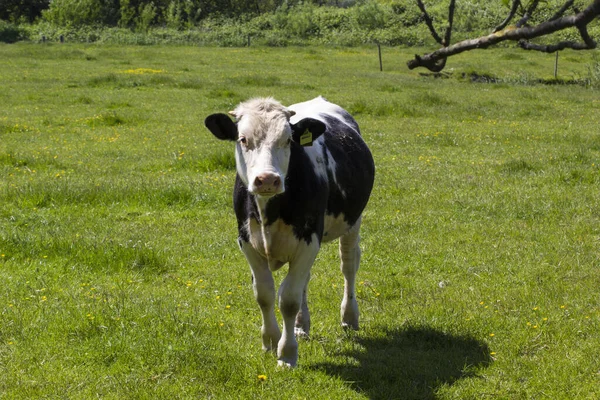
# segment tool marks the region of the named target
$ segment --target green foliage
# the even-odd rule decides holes
[[[43,12],[44,19],[57,26],[66,27],[74,26],[75,27],[101,25],[105,25],[112,22],[112,15],[111,8],[102,0],[53,0],[50,4],[49,8]]]
[[[24,36],[24,32],[18,25],[0,20],[0,42],[13,43],[19,40]]]
[[[120,17],[118,22],[118,26],[125,28],[132,26],[136,13],[135,9],[132,5],[130,0],[120,0]]]
[[[35,33],[30,39],[38,40],[39,35],[53,36],[55,30],[72,40],[95,41],[117,43],[177,43],[212,44],[226,47],[247,45],[249,35],[252,43],[279,46],[307,44],[323,44],[353,46],[378,42],[382,44],[412,46],[435,45],[414,0],[397,0],[385,1],[367,0],[358,2],[290,1],[243,2],[234,0],[227,2],[188,0],[123,0],[116,2],[109,0],[56,0],[44,14],[44,21],[37,23],[40,27],[24,25],[23,31]],[[455,13],[453,41],[485,34],[505,18],[507,10],[500,1],[469,0],[459,2]],[[443,32],[447,23],[448,2],[427,2],[428,9],[438,32]],[[563,40],[580,40],[577,29],[569,29],[544,39],[551,42]],[[560,4],[553,0],[540,4],[538,19],[556,11]],[[594,23],[589,26],[590,35],[596,36],[600,30],[600,24]],[[131,33],[119,29],[110,31],[106,28],[115,27],[132,29]]]
[[[153,2],[150,2],[139,6],[138,15],[136,19],[136,28],[138,31],[147,32],[150,27],[157,16],[157,9]]]
[[[17,23],[31,23],[38,19],[41,15],[42,11],[48,8],[50,0],[2,0],[0,3],[0,20],[10,21]]]

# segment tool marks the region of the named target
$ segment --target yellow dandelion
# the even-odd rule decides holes
[[[229,309],[232,307],[230,305],[225,305],[227,306],[224,308]]]
[[[258,380],[262,382],[266,381],[267,380],[267,376],[263,374],[261,374],[257,376]]]
[[[490,333],[489,335],[490,337],[494,337],[496,335],[494,333]]]

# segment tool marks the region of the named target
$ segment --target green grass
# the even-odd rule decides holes
[[[418,49],[384,49],[384,72],[380,74],[376,48],[251,48],[143,47],[15,44],[0,46],[0,357],[0,398],[292,398],[325,399],[438,398],[442,399],[519,398],[592,399],[600,397],[599,324],[600,251],[600,139],[597,89],[583,85],[546,85],[539,83],[552,77],[554,56],[499,49],[460,55],[449,61],[450,79],[438,79],[407,70],[405,63]],[[217,140],[202,126],[205,115],[227,111],[248,97],[273,95],[287,105],[321,95],[353,111],[373,152],[377,168],[376,187],[365,215],[362,233],[363,260],[359,276],[360,332],[346,334],[338,324],[343,283],[335,244],[324,245],[313,270],[310,293],[313,327],[311,339],[300,341],[300,367],[293,371],[277,369],[274,355],[261,353],[259,310],[253,299],[249,269],[236,244],[236,225],[230,201],[235,171],[231,145]],[[561,59],[560,78],[584,83],[595,61],[593,53],[567,53]],[[496,83],[474,83],[461,74],[491,75]]]

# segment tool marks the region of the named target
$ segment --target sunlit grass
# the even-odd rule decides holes
[[[0,47],[0,249],[0,391],[7,398],[71,397],[144,398],[419,398],[595,398],[600,396],[598,349],[600,240],[600,141],[597,92],[584,84],[542,85],[553,74],[553,56],[502,50],[461,55],[449,62],[451,77],[443,80],[406,70],[405,63],[416,50],[384,49],[384,73],[379,73],[376,49],[286,48],[219,49],[187,47],[119,47],[19,44]],[[377,163],[376,187],[364,218],[362,234],[363,259],[357,288],[363,328],[357,333],[343,332],[339,324],[339,304],[343,289],[336,244],[325,245],[313,269],[309,300],[312,311],[312,339],[300,342],[300,367],[293,371],[277,370],[274,355],[260,352],[260,316],[253,297],[249,270],[236,244],[236,223],[230,203],[235,170],[232,146],[216,140],[202,125],[206,114],[228,111],[240,101],[252,96],[274,96],[288,105],[320,94],[354,112]],[[559,69],[566,79],[584,80],[595,60],[590,53],[567,53]],[[473,83],[461,73],[494,76],[498,83]]]

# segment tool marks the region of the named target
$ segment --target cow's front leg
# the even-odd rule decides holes
[[[240,247],[251,267],[253,278],[253,289],[256,300],[261,310],[262,316],[262,323],[261,332],[263,345],[262,346],[263,350],[268,351],[274,349],[281,337],[281,335],[274,311],[275,301],[275,290],[273,277],[268,265],[268,261],[253,248],[250,243],[240,240]]]
[[[301,250],[296,258],[290,262],[288,274],[284,279],[279,290],[279,306],[282,314],[283,324],[283,333],[278,345],[278,362],[279,366],[292,367],[296,366],[298,358],[298,345],[295,336],[295,320],[301,308],[303,299],[303,292],[307,284],[311,269],[319,249],[319,242],[314,234],[311,243]]]

